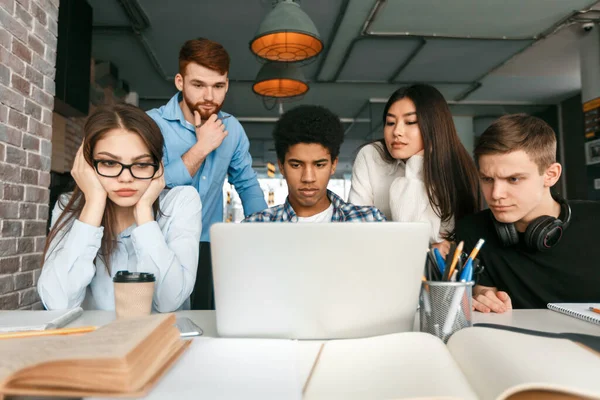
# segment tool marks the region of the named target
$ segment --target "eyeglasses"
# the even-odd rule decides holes
[[[133,177],[137,179],[152,179],[158,170],[159,169],[159,165],[155,163],[143,163],[125,164],[111,160],[93,160],[93,164],[96,171],[99,175],[106,177],[116,177],[120,176],[124,169],[128,169]]]

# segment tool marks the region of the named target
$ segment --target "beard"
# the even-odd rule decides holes
[[[193,102],[189,101],[183,93],[184,101],[192,114],[193,115],[195,111],[199,111],[202,121],[206,121],[212,114],[216,114],[220,111],[222,107],[222,103],[218,104],[213,102],[209,102],[203,101]],[[202,109],[201,106],[209,106],[213,108],[209,110]]]

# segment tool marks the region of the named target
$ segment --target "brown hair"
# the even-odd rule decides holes
[[[185,76],[185,71],[188,64],[192,63],[196,63],[204,67],[218,72],[223,75],[229,72],[230,58],[228,53],[222,45],[214,41],[204,38],[199,38],[186,41],[180,50],[179,57],[179,73]]]
[[[442,94],[432,86],[424,84],[415,84],[398,90],[392,94],[384,109],[383,116],[384,125],[390,107],[396,102],[404,98],[410,99],[415,105],[419,129],[422,137],[424,148],[424,184],[431,206],[442,221],[447,222],[453,217],[456,221],[465,216],[479,211],[480,207],[479,179],[475,163],[460,141],[456,131],[450,110]],[[377,143],[376,148],[383,160],[389,163],[397,162],[388,151],[384,138],[371,143]],[[453,232],[449,232],[449,238],[453,237]]]
[[[536,164],[541,175],[552,164],[556,162],[557,141],[555,132],[546,122],[539,118],[525,114],[504,115],[492,123],[480,137],[473,152],[477,163],[482,155],[497,154],[505,154],[520,150],[524,151]]]
[[[138,134],[145,143],[154,159],[158,164],[162,160],[164,139],[156,122],[143,111],[137,107],[125,103],[99,107],[89,116],[84,127],[84,143],[83,154],[86,161],[89,165],[93,165],[93,150],[97,142],[108,132],[114,129],[123,129]],[[63,211],[49,232],[46,242],[43,259],[45,260],[51,244],[55,238],[59,243],[65,236],[57,237],[58,233],[80,216],[85,204],[85,196],[76,184],[70,199],[64,204],[59,197],[59,206]],[[98,256],[102,258],[106,267],[110,272],[110,258],[114,250],[117,234],[115,230],[116,221],[115,210],[116,205],[108,197],[101,225],[105,228]],[[160,214],[158,198],[153,205],[155,216]]]

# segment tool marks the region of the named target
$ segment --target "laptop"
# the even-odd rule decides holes
[[[305,224],[283,223],[219,223],[211,227],[211,247],[218,336],[302,339],[335,339],[365,337],[412,330],[429,242],[430,225],[426,223],[407,223],[383,222],[379,223],[325,223]]]

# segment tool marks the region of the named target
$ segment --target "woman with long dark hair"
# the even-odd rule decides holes
[[[362,205],[373,205],[378,208],[391,220],[405,222],[426,221],[431,224],[431,244],[446,243],[440,246],[446,253],[448,249],[447,240],[452,239],[454,231],[454,221],[479,210],[479,183],[476,166],[457,135],[450,110],[442,94],[431,85],[417,84],[395,91],[386,104],[383,115],[384,137],[365,146],[359,151],[353,167],[352,184],[349,199],[351,203]]]
[[[63,309],[81,306],[87,309],[114,309],[114,295],[112,278],[118,270],[153,273],[156,279],[153,307],[155,311],[166,312],[189,307],[189,297],[195,283],[198,257],[198,244],[201,232],[201,203],[197,190],[188,186],[165,190],[164,171],[161,162],[163,154],[163,137],[157,124],[141,109],[127,104],[100,107],[91,114],[84,127],[84,140],[76,155],[71,173],[76,183],[75,191],[60,198],[53,210],[51,229],[47,239],[42,272],[38,282],[38,292],[47,309]]]

